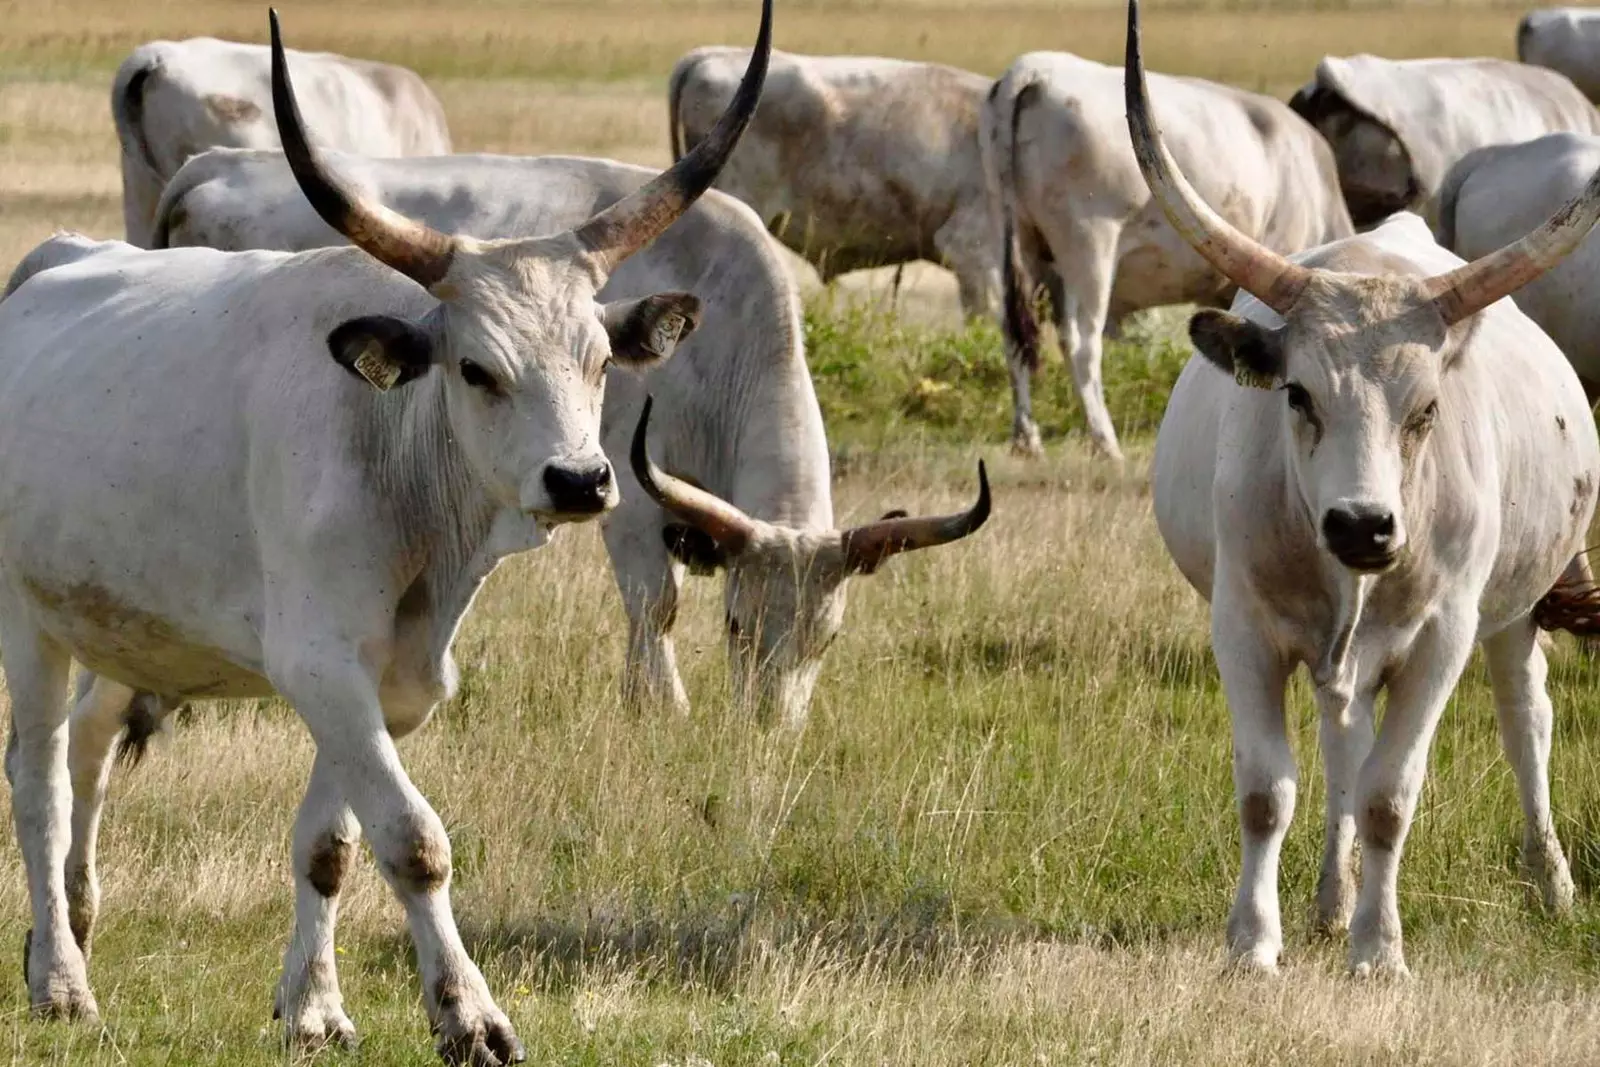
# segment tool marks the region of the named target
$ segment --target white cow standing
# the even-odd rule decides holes
[[[137,47],[121,64],[112,83],[111,107],[121,148],[126,240],[148,248],[151,221],[163,186],[188,158],[215,146],[278,148],[279,142],[272,104],[268,47],[203,37],[177,41],[152,41]],[[292,51],[290,55],[298,73],[300,103],[321,144],[355,153],[383,157],[449,154],[451,142],[442,105],[418,75],[403,67],[331,54]]]
[[[606,364],[645,366],[665,358],[698,321],[698,301],[684,292],[602,304],[596,298],[610,273],[673,222],[711,184],[758,101],[772,25],[768,0],[752,65],[732,107],[713,135],[664,175],[573,229],[541,238],[494,241],[448,236],[351,192],[307,143],[273,14],[273,94],[285,153],[309,202],[357,246],[294,254],[186,249],[152,252],[64,235],[26,256],[0,306],[0,594],[0,637],[15,737],[5,760],[33,915],[26,965],[30,1001],[41,1014],[96,1017],[85,961],[98,902],[91,824],[68,826],[72,794],[103,790],[105,767],[68,767],[68,736],[116,735],[138,688],[167,700],[283,694],[309,727],[318,751],[293,833],[295,920],[276,1001],[291,1040],[312,1045],[354,1036],[337,984],[333,938],[340,882],[362,833],[407,913],[437,1048],[451,1062],[490,1066],[524,1059],[522,1046],[463,946],[450,905],[451,848],[441,821],[404,773],[393,740],[417,728],[457,684],[449,645],[479,586],[504,556],[542,544],[554,524],[595,518],[616,504],[615,478],[598,441]],[[68,719],[65,692],[71,659],[97,673]]]
[[[1567,908],[1574,890],[1549,809],[1548,766],[1553,715],[1531,611],[1580,547],[1594,508],[1600,445],[1577,379],[1555,346],[1505,296],[1561,259],[1600,216],[1600,173],[1577,200],[1522,240],[1468,264],[1434,244],[1420,219],[1400,215],[1375,231],[1285,258],[1250,240],[1206,205],[1167,153],[1154,124],[1140,57],[1137,1],[1132,0],[1127,50],[1127,111],[1142,170],[1175,228],[1242,290],[1231,311],[1201,310],[1189,326],[1197,351],[1176,384],[1159,434],[1153,474],[1155,513],[1163,537],[1181,572],[1212,605],[1212,642],[1233,721],[1234,773],[1242,832],[1242,876],[1228,925],[1228,954],[1242,966],[1271,972],[1283,947],[1277,880],[1280,848],[1296,804],[1296,769],[1286,733],[1284,687],[1298,664],[1308,665],[1316,690],[1328,787],[1325,853],[1317,895],[1317,923],[1328,931],[1350,926],[1350,968],[1360,974],[1406,972],[1397,897],[1400,858],[1420,793],[1434,728],[1476,642],[1485,646],[1504,747],[1516,773],[1526,824],[1523,857],[1549,908]],[[1358,834],[1364,851],[1360,887],[1355,886],[1351,847]],[[1382,732],[1373,737],[1378,692],[1388,692]]]
[[[803,725],[825,651],[841,629],[847,580],[883,562],[821,551],[867,531],[835,531],[827,440],[805,357],[798,296],[780,255],[749,207],[712,189],[667,233],[612,275],[601,295],[610,301],[676,289],[694,293],[713,329],[698,331],[679,346],[672,360],[643,379],[631,374],[611,375],[603,415],[602,445],[622,477],[622,503],[601,525],[630,625],[624,692],[632,700],[689,709],[671,638],[684,573],[725,572],[727,640],[736,695],[762,719]],[[330,161],[380,203],[444,232],[532,237],[562,231],[641,187],[653,172],[612,161],[569,157],[456,156],[397,160],[370,160],[329,153]],[[153,245],[302,250],[344,242],[307,204],[280,152],[216,149],[190,160],[169,183],[157,212]],[[664,512],[630,481],[628,454],[646,390],[656,398],[653,445],[667,467],[717,497],[757,531],[734,546],[711,535],[717,521]],[[903,549],[938,544],[938,520],[905,519],[871,526]]]
[[[1002,242],[1007,353],[1014,403],[1013,450],[1030,456],[1041,452],[1041,438],[1031,410],[1031,377],[1039,367],[1039,338],[1033,310],[1034,284],[1048,288],[1061,342],[1095,448],[1116,459],[1121,455],[1101,381],[1102,333],[1133,311],[1175,303],[1225,303],[1234,287],[1174,232],[1148,194],[1127,135],[1120,70],[1066,53],[1038,52],[1019,57],[994,86],[982,114],[984,164],[997,218],[990,231]],[[1274,250],[1291,252],[1352,233],[1351,222],[1341,202],[1332,155],[1317,134],[1278,100],[1198,79],[1154,74],[1153,91],[1172,121],[1169,130],[1177,156],[1194,167],[1204,161],[1201,182],[1230,222]]]
[[[963,312],[970,316],[994,313],[999,303],[999,266],[992,237],[978,139],[978,115],[990,80],[979,75],[943,65],[867,56],[814,56],[775,52],[768,86],[750,130],[719,180],[718,187],[751,205],[785,245],[811,262],[826,282],[853,270],[927,260],[949,267],[957,276]],[[669,82],[669,122],[675,158],[704,136],[731,96],[748,57],[748,49],[704,46],[683,56]]]
[[[1518,58],[1521,62],[1548,68],[1566,76],[1591,100],[1600,99],[1600,12],[1585,8],[1564,7],[1535,10],[1526,15],[1518,24],[1516,44]]]
[[[1334,149],[1341,186],[1356,226],[1370,227],[1398,210],[1414,210],[1431,220],[1439,187],[1453,162],[1480,146],[1521,141],[1563,130],[1600,134],[1600,115],[1571,81],[1555,71],[1489,58],[1448,58],[1393,60],[1366,54],[1321,59],[1312,81],[1296,92],[1289,105],[1326,137]]]

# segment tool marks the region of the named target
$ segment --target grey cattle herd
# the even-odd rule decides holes
[[[451,847],[439,818],[406,776],[393,741],[419,727],[458,684],[450,644],[479,587],[504,557],[545,544],[555,526],[598,519],[629,621],[624,696],[643,708],[688,710],[671,637],[683,575],[722,572],[735,695],[757,721],[800,725],[845,609],[845,585],[898,555],[970,536],[991,512],[986,470],[966,511],[836,526],[825,429],[805,363],[798,296],[774,237],[829,277],[858,268],[933,259],[957,274],[963,312],[999,319],[1014,393],[1013,447],[1041,451],[1029,399],[1047,303],[1099,452],[1121,456],[1102,393],[1102,336],[1140,308],[1195,302],[1189,359],[1156,440],[1154,517],[1179,571],[1212,606],[1212,643],[1232,718],[1243,865],[1225,943],[1235,966],[1273,972],[1283,945],[1276,868],[1298,781],[1285,727],[1285,683],[1303,663],[1317,693],[1328,791],[1318,926],[1348,933],[1353,973],[1405,974],[1396,879],[1436,724],[1474,645],[1482,644],[1526,820],[1523,860],[1548,909],[1568,908],[1574,887],[1548,802],[1552,713],[1536,622],[1581,625],[1595,596],[1580,556],[1594,509],[1600,453],[1589,402],[1600,396],[1600,245],[1586,242],[1600,198],[1600,16],[1576,9],[1531,13],[1516,30],[1521,60],[1326,57],[1290,101],[1143,69],[1136,0],[1122,69],[1061,52],[1022,55],[998,79],[892,58],[799,56],[772,50],[772,0],[765,0],[755,48],[696,48],[667,82],[671,168],[663,173],[596,158],[453,155],[442,106],[415,73],[388,65],[284,49],[274,13],[269,47],[203,39],[140,46],[115,75],[111,107],[122,149],[126,242],[58,234],[22,258],[0,303],[0,634],[13,717],[5,762],[32,907],[24,979],[39,1014],[96,1018],[86,965],[99,897],[94,843],[116,747],[137,752],[169,713],[189,700],[281,693],[317,742],[293,834],[294,924],[275,1004],[294,1045],[352,1041],[333,952],[339,884],[363,835],[406,912],[437,1050],[451,1063],[519,1063],[523,1047],[462,943],[449,902]]]

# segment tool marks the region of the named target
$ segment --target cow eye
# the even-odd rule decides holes
[[[1307,418],[1311,418],[1313,414],[1313,407],[1311,398],[1308,392],[1298,383],[1291,382],[1283,386],[1290,407]]]
[[[494,377],[479,364],[469,359],[462,359],[459,368],[463,381],[471,387],[484,390],[498,396],[500,389]]]
[[[1438,416],[1438,403],[1435,399],[1427,405],[1409,421],[1407,428],[1414,433],[1424,432],[1430,428]]]

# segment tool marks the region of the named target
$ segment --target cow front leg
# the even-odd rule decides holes
[[[1317,887],[1314,928],[1320,935],[1331,936],[1347,931],[1356,900],[1354,845],[1356,835],[1357,789],[1360,769],[1370,753],[1373,741],[1375,689],[1359,692],[1347,702],[1325,688],[1317,692],[1320,715],[1319,735],[1327,783],[1324,854]]]
[[[1525,617],[1483,642],[1496,704],[1498,726],[1503,748],[1515,772],[1525,823],[1522,860],[1547,910],[1556,913],[1570,912],[1574,893],[1572,877],[1551,817],[1548,771],[1553,723],[1553,710],[1546,686],[1547,664],[1532,621]]]
[[[1476,611],[1470,606],[1449,606],[1422,629],[1404,663],[1391,673],[1386,711],[1382,727],[1359,776],[1357,821],[1362,849],[1362,877],[1351,927],[1350,970],[1356,976],[1408,977],[1398,905],[1398,871],[1406,839],[1425,776],[1430,746],[1439,718],[1469,656],[1476,630]]]
[[[1284,690],[1289,670],[1254,629],[1250,617],[1224,596],[1218,598],[1213,613],[1213,645],[1232,719],[1234,753],[1233,768],[1241,834],[1241,872],[1237,895],[1228,920],[1227,945],[1230,961],[1244,970],[1275,973],[1283,944],[1278,878],[1280,847],[1295,810],[1297,782],[1296,768],[1288,742],[1284,708]]]
[[[338,785],[337,774],[330,759],[319,750],[294,828],[293,855],[296,898],[294,924],[275,1001],[274,1017],[283,1019],[286,1040],[294,1047],[312,1049],[331,1043],[347,1046],[355,1044],[356,1029],[344,1011],[337,975],[334,938],[341,885],[356,855],[361,830]]]
[[[44,1016],[98,1020],[98,1009],[89,987],[85,957],[72,933],[64,876],[66,855],[70,846],[71,787],[68,766],[67,692],[70,661],[67,651],[33,626],[22,605],[0,604],[0,648],[4,649],[4,671],[11,702],[13,731],[5,767],[12,789],[13,814],[28,883],[33,925],[24,942],[24,971],[33,1011]]]
[[[524,1061],[525,1053],[508,1019],[495,1003],[479,970],[465,952],[450,906],[451,850],[442,822],[407,777],[383,719],[377,685],[352,649],[347,656],[330,660],[330,652],[345,643],[336,638],[322,641],[299,631],[300,656],[289,653],[290,665],[273,667],[273,681],[306,720],[318,747],[318,760],[327,760],[336,771],[336,784],[370,843],[380,870],[406,911],[423,985],[425,1006],[442,1056],[448,1063],[490,1067]],[[310,882],[309,850],[306,882]]]
[[[659,510],[653,507],[633,509],[624,504],[607,523],[604,536],[628,619],[628,644],[623,683],[624,704],[631,709],[664,708],[686,715],[691,707],[676,663],[672,629],[676,620],[683,567],[674,563],[664,544]],[[636,490],[633,499],[642,499],[643,490]]]

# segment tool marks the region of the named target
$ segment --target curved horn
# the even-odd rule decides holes
[[[1582,242],[1600,217],[1600,171],[1595,172],[1581,192],[1536,229],[1519,240],[1449,272],[1428,279],[1424,288],[1447,324],[1455,324],[1517,290],[1560,262]]]
[[[964,512],[942,517],[885,519],[844,531],[841,538],[847,569],[851,572],[872,573],[889,557],[908,550],[928,548],[949,543],[967,536],[981,527],[990,515],[991,495],[985,465],[981,459],[978,466],[979,496],[973,506]]]
[[[637,191],[589,219],[574,231],[582,244],[592,253],[602,273],[609,274],[631,255],[650,243],[675,222],[716,179],[736,146],[756,109],[768,67],[771,48],[772,0],[764,0],[757,42],[742,80],[730,104],[706,137],[670,168]]]
[[[1125,93],[1128,124],[1137,162],[1153,197],[1179,235],[1223,275],[1283,316],[1294,303],[1311,275],[1309,271],[1246,236],[1213,211],[1188,183],[1164,146],[1151,115],[1142,56],[1138,0],[1130,0],[1125,60]]]
[[[375,258],[429,289],[442,280],[449,269],[455,245],[454,239],[352,191],[329,171],[319,152],[310,145],[287,67],[276,9],[269,9],[273,106],[284,154],[303,194],[326,223]]]
[[[754,521],[737,508],[713,494],[660,471],[649,458],[646,440],[647,430],[654,399],[647,395],[633,439],[630,456],[632,470],[647,494],[660,506],[709,536],[730,555],[737,555],[745,549],[754,531]]]

